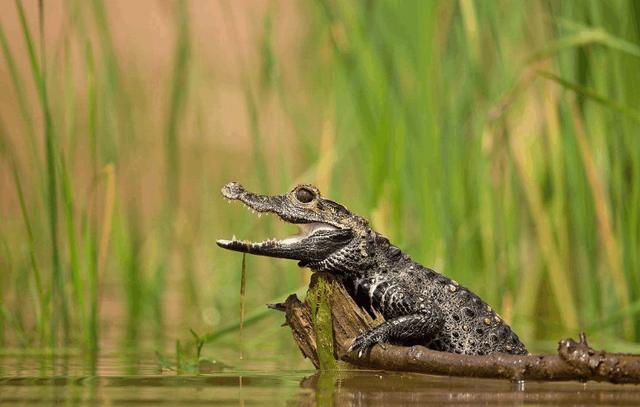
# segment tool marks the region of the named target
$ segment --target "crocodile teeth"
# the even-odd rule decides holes
[[[314,223],[297,224],[299,231],[298,233],[281,240],[274,238],[270,238],[260,242],[256,242],[242,241],[248,244],[255,246],[270,245],[282,244],[284,245],[296,243],[311,236],[318,231],[327,230],[336,230],[334,226],[320,222],[312,222]],[[228,244],[231,242],[238,242],[238,240],[234,234],[230,241],[226,240],[221,240],[224,244]]]
[[[219,244],[226,246],[230,245],[247,247],[252,246],[261,246],[266,244],[271,245],[286,245],[295,244],[311,236],[320,231],[335,230],[338,228],[329,224],[321,222],[301,223],[298,224],[286,221],[281,216],[280,219],[288,223],[298,226],[298,233],[280,240],[273,238],[259,242],[254,242],[246,240],[238,240],[234,234],[231,240],[218,240]],[[223,187],[222,192],[225,199],[228,202],[239,199],[240,195],[246,192],[239,184],[233,183],[229,183]],[[275,213],[266,209],[254,208],[245,202],[244,208],[260,218],[262,217],[263,213]],[[264,196],[258,196],[254,198],[265,202],[269,199]]]

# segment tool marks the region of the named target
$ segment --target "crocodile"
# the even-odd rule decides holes
[[[257,214],[269,213],[277,215],[282,221],[299,226],[299,233],[281,240],[273,239],[257,242],[236,239],[228,240],[217,240],[217,245],[225,249],[258,255],[297,260],[300,267],[307,267],[316,272],[330,273],[340,280],[356,303],[372,315],[381,314],[386,321],[354,338],[349,350],[360,357],[377,344],[383,346],[387,343],[405,346],[422,345],[433,350],[470,355],[488,355],[496,352],[523,355],[528,353],[525,346],[509,326],[490,306],[474,293],[457,282],[414,261],[385,237],[371,228],[366,219],[351,212],[343,205],[323,197],[316,186],[306,184],[298,185],[285,195],[262,195],[250,192],[237,182],[230,182],[222,188],[222,196],[230,201],[238,200]]]

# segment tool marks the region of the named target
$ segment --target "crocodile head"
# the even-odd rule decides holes
[[[300,233],[281,240],[271,239],[259,242],[233,239],[217,241],[218,246],[226,249],[259,255],[298,260],[301,267],[310,267],[317,270],[332,271],[330,264],[343,264],[346,257],[355,258],[348,253],[353,252],[365,253],[367,238],[372,232],[366,220],[352,213],[340,204],[322,197],[319,190],[315,186],[306,184],[298,185],[285,195],[260,195],[247,191],[241,184],[230,182],[222,188],[222,195],[229,200],[238,200],[259,215],[272,212],[285,222],[297,225]]]

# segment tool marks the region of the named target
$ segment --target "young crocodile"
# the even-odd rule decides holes
[[[340,204],[322,197],[319,190],[311,185],[298,185],[286,195],[266,196],[249,192],[238,183],[230,182],[222,188],[222,195],[229,200],[239,200],[254,211],[273,213],[288,223],[297,224],[301,233],[283,240],[269,240],[257,243],[240,240],[218,240],[217,244],[223,248],[253,254],[298,260],[301,267],[308,267],[315,271],[332,273],[339,277],[357,304],[373,314],[375,309],[385,317],[385,322],[354,339],[350,349],[358,351],[359,355],[376,344],[389,343],[404,345],[420,344],[435,350],[473,355],[484,355],[496,352],[515,354],[528,354],[525,346],[505,322],[479,297],[453,280],[415,262],[383,236],[371,229],[367,220],[352,213]]]

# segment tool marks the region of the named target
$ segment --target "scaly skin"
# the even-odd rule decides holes
[[[376,344],[392,343],[406,346],[419,344],[435,350],[473,355],[484,355],[496,352],[515,354],[527,354],[526,348],[507,324],[479,297],[454,281],[413,261],[384,237],[370,228],[366,220],[348,211],[345,207],[322,197],[317,189],[310,185],[298,185],[288,195],[276,196],[257,195],[247,191],[237,183],[229,183],[221,190],[226,199],[239,200],[256,211],[275,213],[282,219],[305,228],[303,235],[294,238],[257,243],[235,240],[219,240],[218,245],[227,249],[262,255],[299,260],[299,265],[317,271],[331,273],[339,277],[356,303],[374,315],[376,310],[385,317],[385,322],[354,339],[351,349],[360,355]]]

